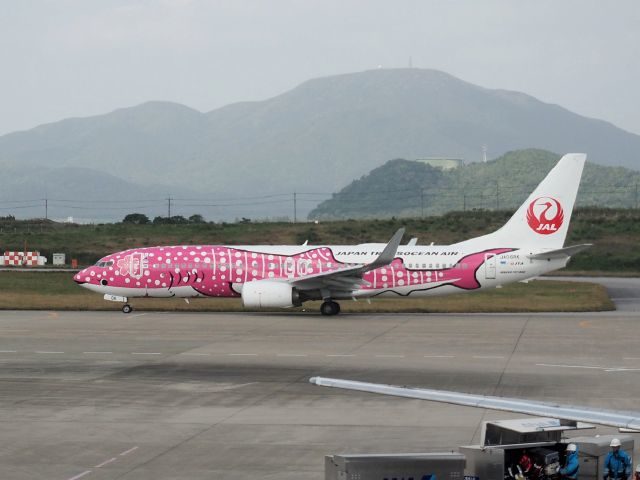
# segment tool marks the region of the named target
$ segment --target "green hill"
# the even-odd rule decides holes
[[[519,206],[559,159],[560,155],[541,150],[527,149],[508,153],[497,159],[484,163],[471,163],[454,170],[444,171],[419,161],[392,160],[352,183],[310,212],[309,219],[369,218],[392,217],[417,217],[440,214],[454,210],[475,210],[514,209]],[[594,206],[616,208],[637,208],[640,172],[621,167],[606,167],[588,162],[584,170],[577,202],[577,206]]]
[[[76,258],[84,265],[93,263],[104,255],[137,246],[195,244],[227,244],[234,245],[279,244],[301,244],[307,240],[311,244],[354,244],[372,242],[386,242],[400,226],[406,227],[405,241],[412,237],[419,237],[419,244],[437,243],[443,246],[494,231],[505,223],[513,212],[511,210],[451,212],[445,215],[419,218],[326,221],[306,223],[219,223],[176,225],[143,225],[125,224],[81,225],[34,221],[19,221],[0,217],[0,251],[24,249],[37,250],[51,259],[52,252],[65,252],[68,259]],[[574,271],[608,272],[638,274],[640,270],[640,209],[608,209],[583,207],[574,212],[566,244],[593,243],[593,247],[571,259],[568,269]]]

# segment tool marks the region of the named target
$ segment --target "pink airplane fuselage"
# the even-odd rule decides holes
[[[148,296],[153,297],[238,297],[245,283],[260,280],[291,282],[310,276],[337,271],[372,261],[384,246],[379,243],[350,246],[235,246],[175,246],[139,248],[116,253],[105,257],[96,264],[81,271],[73,277],[76,282],[99,293],[132,297]],[[412,294],[442,294],[465,290],[474,290],[487,286],[528,278],[535,274],[516,250],[509,248],[497,248],[468,253],[456,251],[455,247],[413,246],[401,246],[392,264],[364,273],[362,286],[348,296],[364,297],[385,294],[407,295]],[[481,267],[488,261],[491,265],[490,270]]]

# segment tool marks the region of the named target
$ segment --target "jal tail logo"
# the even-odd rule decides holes
[[[532,230],[539,234],[546,235],[552,234],[558,231],[562,225],[564,220],[564,213],[561,205],[559,201],[550,197],[540,197],[531,202],[527,211],[527,220],[528,224]]]

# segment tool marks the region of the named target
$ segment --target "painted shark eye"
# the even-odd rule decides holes
[[[106,279],[102,279],[100,283],[102,284],[100,285],[107,286],[108,284],[108,283]]]

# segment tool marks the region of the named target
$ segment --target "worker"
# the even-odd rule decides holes
[[[640,480],[640,464],[638,464],[635,471],[635,479],[633,480]]]
[[[558,473],[560,474],[560,479],[576,480],[578,477],[579,466],[578,453],[576,444],[572,443],[567,445],[565,458],[564,467],[560,468]]]
[[[524,478],[530,478],[532,472],[533,466],[533,462],[531,458],[526,451],[523,451],[521,456],[518,462],[518,466],[520,467],[521,473]]]
[[[613,438],[610,443],[611,450],[605,458],[603,476],[604,480],[629,480],[631,473],[631,459],[625,451],[621,449],[621,441],[617,438]]]

